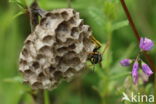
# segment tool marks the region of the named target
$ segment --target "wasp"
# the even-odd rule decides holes
[[[102,46],[102,44],[92,36],[90,36],[90,38],[92,41],[92,42],[96,44],[96,46],[93,50],[93,52],[89,52],[88,59],[91,63],[95,65],[95,64],[99,64],[100,63],[101,65],[102,57],[103,53],[104,54],[106,50],[109,46],[109,41],[107,42],[103,52],[101,53],[100,54],[99,50]]]

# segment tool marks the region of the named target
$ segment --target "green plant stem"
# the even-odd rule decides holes
[[[67,0],[67,4],[68,8],[71,8],[71,0]]]
[[[48,90],[44,90],[44,103],[46,104],[50,104],[49,97]]]
[[[45,104],[44,97],[44,90],[43,89],[39,89],[34,91],[32,90],[31,94],[33,99],[35,103],[36,104]]]

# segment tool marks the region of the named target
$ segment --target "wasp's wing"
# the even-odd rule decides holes
[[[99,41],[95,39],[95,37],[91,35],[90,38],[92,41],[92,42],[96,44],[99,49],[102,45]]]

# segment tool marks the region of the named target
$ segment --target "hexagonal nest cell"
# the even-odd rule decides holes
[[[24,77],[24,82],[28,83],[34,89],[52,89],[56,87],[60,82],[63,79],[68,80],[74,77],[79,72],[84,69],[86,61],[88,56],[88,52],[92,52],[95,47],[95,46],[89,38],[92,34],[90,27],[87,25],[85,25],[82,19],[80,19],[79,13],[72,9],[58,9],[56,10],[50,11],[45,14],[41,19],[39,24],[35,27],[34,31],[28,36],[24,43],[24,45],[20,54],[20,56],[19,69],[22,73]]]

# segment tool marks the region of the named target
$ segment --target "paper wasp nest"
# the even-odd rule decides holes
[[[92,52],[95,46],[91,41],[89,38],[92,33],[90,28],[88,25],[84,25],[83,20],[79,18],[79,13],[75,11],[72,9],[58,9],[51,11],[47,12],[36,27],[34,31],[28,36],[24,43],[24,45],[20,55],[20,62],[19,69],[22,73],[24,77],[24,81],[32,86],[32,88],[37,89],[52,89],[58,85],[61,80],[62,79],[69,80],[79,72],[85,67],[85,63],[87,60],[88,52]]]

